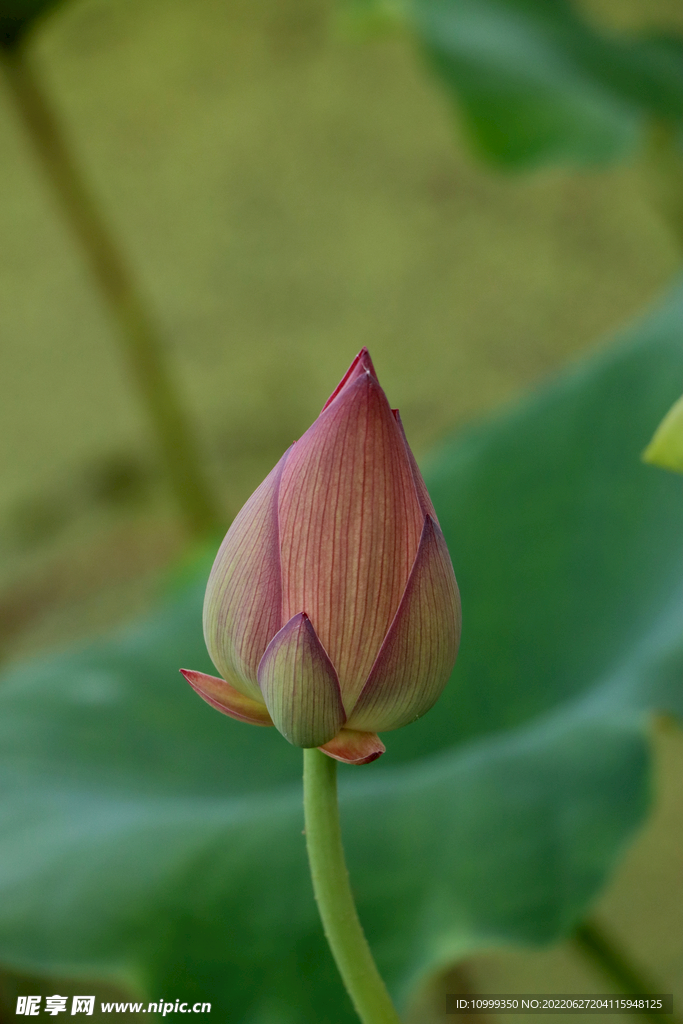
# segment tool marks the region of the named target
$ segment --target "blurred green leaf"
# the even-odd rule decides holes
[[[12,47],[20,41],[36,19],[58,4],[62,0],[0,0],[0,46]]]
[[[464,640],[454,679],[435,710],[412,727],[385,735],[389,752],[371,767],[341,769],[342,814],[354,891],[381,969],[400,999],[420,976],[471,950],[503,942],[549,942],[566,933],[580,920],[646,812],[649,795],[648,708],[683,712],[683,492],[680,480],[639,462],[640,452],[683,379],[683,286],[621,342],[566,373],[523,404],[447,443],[433,461],[428,479],[453,553],[463,597]],[[178,674],[179,665],[210,671],[201,636],[199,585],[146,622],[85,649],[7,670],[0,694],[0,958],[7,966],[39,973],[107,976],[125,981],[149,998],[209,1000],[221,1018],[245,1024],[351,1024],[354,1018],[321,935],[307,874],[301,811],[301,755],[274,731],[247,727],[220,716],[195,697]]]
[[[643,455],[645,461],[676,472],[683,472],[683,396],[672,407],[658,426],[652,438]]]
[[[503,166],[522,167],[548,162],[564,162],[577,165],[602,163],[626,155],[639,140],[645,119],[653,117],[680,125],[683,121],[683,48],[680,39],[608,36],[584,20],[566,0],[414,0],[405,8],[431,63],[459,103],[474,144],[482,155]]]

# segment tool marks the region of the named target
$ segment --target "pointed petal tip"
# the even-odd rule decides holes
[[[377,734],[348,729],[342,729],[332,740],[318,748],[325,754],[343,763],[358,765],[367,764],[379,758],[387,750]]]
[[[222,678],[211,676],[205,673],[181,668],[180,672],[195,692],[213,708],[238,721],[259,726],[273,726],[273,722],[265,706],[239,692]]]
[[[356,357],[359,365],[362,366],[365,371],[370,373],[377,380],[377,375],[369,351],[367,347],[363,346]]]
[[[269,712],[277,728],[291,744],[304,748],[319,746],[335,736],[346,720],[337,673],[306,612],[299,612],[291,617],[271,641],[264,654],[258,669],[259,684]]]
[[[322,410],[323,411],[337,398],[343,389],[363,375],[368,373],[378,384],[378,378],[371,358],[367,348],[363,347],[353,360],[340,382],[325,403]]]

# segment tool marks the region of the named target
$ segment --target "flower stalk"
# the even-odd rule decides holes
[[[337,794],[337,762],[317,749],[304,749],[304,801],[306,840],[314,892],[326,937],[344,984],[362,1024],[400,1024],[400,1020],[376,966],[356,910],[350,886],[342,843]]]
[[[86,185],[62,128],[28,56],[25,43],[19,42],[14,45],[0,44],[0,67],[11,99],[70,227],[87,259],[92,274],[119,328],[118,332],[132,376],[136,383],[154,430],[169,482],[190,532],[196,537],[219,532],[223,521],[209,484],[199,469],[201,462],[192,430],[163,355],[163,345],[129,268]]]
[[[573,936],[573,943],[576,949],[595,967],[620,991],[627,997],[635,998],[649,997],[667,989],[642,973],[604,932],[596,922],[588,920],[583,922],[576,930]],[[654,1011],[643,1010],[638,1013],[640,1017],[654,1024],[661,1024],[662,1015]],[[669,1014],[665,1019],[672,1024],[681,1024],[680,1015]]]

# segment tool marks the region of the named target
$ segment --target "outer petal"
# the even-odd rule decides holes
[[[237,720],[251,724],[262,726],[272,726],[273,723],[264,704],[253,700],[241,693],[222,679],[192,670],[179,669],[191,686],[208,704],[225,714]]]
[[[370,370],[366,370],[345,386],[292,449],[282,475],[279,500],[280,539],[284,619],[305,608],[336,669],[347,711],[353,708],[400,603],[418,547],[423,520],[403,439],[383,392]]]
[[[291,744],[301,747],[316,747],[328,742],[338,733],[346,719],[336,672],[306,614],[301,612],[290,619],[269,644],[259,666],[258,677],[263,697],[275,725]]]
[[[357,704],[349,718],[349,728],[373,731],[380,731],[398,728],[420,717],[436,702],[451,673],[458,649],[461,619],[459,595],[447,546],[440,529],[431,517],[426,516],[419,548],[404,597]]]
[[[375,760],[385,752],[385,746],[376,734],[343,728],[331,741],[319,748],[323,752],[334,759],[351,764],[366,764]]]
[[[219,550],[208,581],[204,604],[204,635],[209,654],[222,676],[243,693],[258,701],[263,701],[257,683],[258,666],[267,645],[282,625],[282,610],[277,510],[278,490],[288,452],[283,457],[243,507],[231,526]]]

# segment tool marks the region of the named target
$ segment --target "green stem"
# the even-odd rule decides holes
[[[639,996],[662,994],[661,987],[640,973],[594,922],[584,922],[574,933],[573,939],[580,952],[600,969],[624,995]],[[662,1014],[643,1012],[638,1014],[656,1024],[662,1024]],[[668,1022],[676,1022],[678,1018],[673,1015],[665,1015]]]
[[[202,535],[219,530],[223,521],[210,488],[199,469],[200,462],[194,437],[164,359],[162,344],[128,266],[116,245],[83,179],[57,117],[22,45],[10,47],[0,45],[0,65],[12,100],[71,228],[81,245],[103,296],[120,328],[119,333],[128,363],[154,428],[169,481],[187,524],[193,534]]]
[[[304,750],[304,804],[307,848],[314,891],[327,940],[347,991],[363,1024],[401,1024],[399,1018],[376,966],[358,917],[350,886],[343,850],[336,787],[337,762],[314,748]]]

